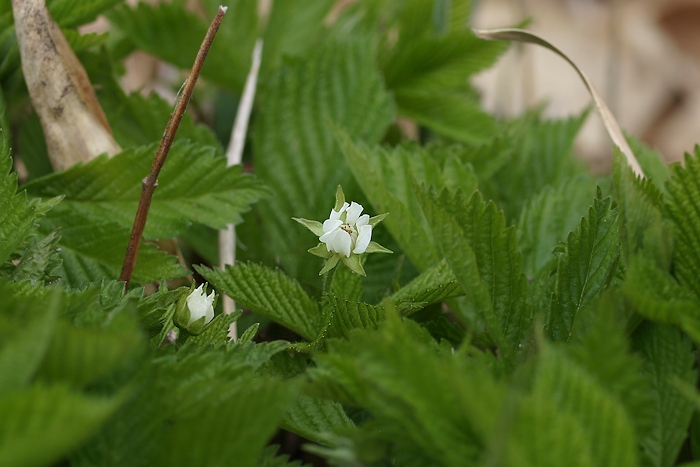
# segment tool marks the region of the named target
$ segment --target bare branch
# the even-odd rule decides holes
[[[174,139],[181,120],[185,112],[206,57],[221,23],[227,8],[220,6],[216,15],[209,28],[197,55],[192,69],[185,83],[174,110],[170,117],[153,161],[151,172],[142,180],[142,191],[123,265],[119,280],[124,282],[127,289],[135,267],[137,256],[153,195],[157,185],[158,175],[165,161]]]

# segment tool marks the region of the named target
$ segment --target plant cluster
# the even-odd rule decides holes
[[[203,80],[159,177],[131,285],[117,282],[141,188],[172,105],[156,95],[127,94],[118,86],[122,58],[139,49],[185,70],[190,66],[208,22],[178,1],[129,7],[119,0],[52,0],[47,5],[88,73],[122,152],[53,172],[38,117],[30,113],[9,0],[0,2],[0,449],[0,465],[142,466],[161,465],[299,466],[306,460],[344,466],[700,466],[700,437],[697,353],[700,331],[700,149],[669,168],[656,153],[629,137],[647,178],[638,178],[617,153],[612,176],[594,176],[572,154],[572,143],[588,114],[548,121],[537,110],[511,120],[499,120],[483,111],[467,78],[493,64],[508,45],[477,39],[466,27],[471,7],[468,0],[377,0],[357,2],[338,12],[333,0],[276,1],[263,22],[253,0],[233,0],[202,72]],[[262,66],[244,166],[226,167],[222,144],[250,65],[250,54],[258,36],[264,39]],[[236,223],[241,261],[222,270],[217,265],[217,231]],[[303,439],[303,451],[288,459],[271,441],[275,434],[292,432]],[[75,28],[104,13],[113,25],[109,33],[80,35]],[[210,289],[233,298],[240,310],[228,316],[222,313]],[[215,123],[207,127],[191,118],[200,106],[214,105]],[[416,122],[417,138],[409,139],[400,122]],[[234,320],[243,332],[235,342],[226,337]],[[219,3],[201,0],[211,17]],[[22,166],[27,179],[20,182],[12,162]],[[166,244],[178,245],[179,256],[162,251]],[[192,273],[210,288],[194,286]]]

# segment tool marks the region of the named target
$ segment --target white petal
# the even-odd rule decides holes
[[[346,257],[350,256],[352,240],[350,234],[343,230],[339,229],[331,233],[331,234],[326,242],[329,250],[337,253]]]
[[[206,324],[212,320],[214,316],[213,306],[212,306],[215,293],[213,291],[209,296],[205,296],[202,290],[204,284],[202,284],[196,289],[186,298],[187,306],[190,312],[190,318],[188,326],[204,316]]]
[[[340,227],[342,225],[342,221],[338,220],[333,220],[329,219],[325,221],[324,220],[323,227],[324,236]],[[322,239],[321,239],[321,241],[326,241]]]
[[[332,209],[329,217],[329,220],[337,220],[339,219],[341,214],[348,208],[349,204],[346,202],[344,202],[340,210],[338,211],[334,211],[336,210]]]
[[[359,232],[355,248],[352,252],[356,254],[361,254],[365,252],[371,240],[372,226],[368,225],[363,225],[359,227]]]
[[[357,219],[356,225],[358,228],[360,227],[368,224],[370,218],[368,214],[364,214]]]
[[[350,225],[354,225],[357,221],[359,217],[363,210],[363,206],[357,203],[353,202],[347,209],[346,223]]]

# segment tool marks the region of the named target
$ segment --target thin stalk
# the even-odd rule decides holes
[[[257,81],[261,59],[263,42],[258,38],[253,51],[251,68],[247,77],[242,96],[239,104],[229,145],[226,151],[227,167],[241,163],[247,130],[256,90]],[[226,228],[219,231],[219,261],[221,269],[234,264],[236,255],[235,247],[236,239],[236,232],[233,224],[228,224]],[[223,313],[229,315],[235,311],[235,303],[231,297],[222,295]],[[235,342],[238,338],[237,331],[237,324],[235,321],[230,325],[228,337]]]
[[[128,288],[135,266],[141,241],[153,195],[157,185],[158,176],[172,145],[181,120],[185,112],[205,60],[226,11],[227,7],[220,6],[215,17],[210,26],[195,59],[191,72],[184,85],[174,110],[171,114],[155,156],[150,173],[142,181],[142,191],[119,280],[125,282],[125,288]]]

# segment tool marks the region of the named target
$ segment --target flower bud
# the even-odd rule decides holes
[[[214,307],[215,293],[213,290],[207,297],[203,289],[204,285],[202,284],[185,297],[183,297],[178,301],[174,319],[175,324],[182,329],[185,329],[192,334],[196,335],[200,334],[206,325],[214,319]]]

